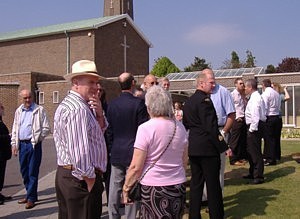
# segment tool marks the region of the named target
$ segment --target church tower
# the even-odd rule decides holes
[[[116,15],[127,14],[133,19],[134,19],[133,14],[133,0],[104,0],[104,16],[111,16]]]

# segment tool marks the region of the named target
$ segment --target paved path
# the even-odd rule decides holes
[[[10,201],[6,201],[4,205],[0,205],[0,218],[11,219],[39,218],[40,219],[58,219],[58,210],[54,186],[55,174],[56,171],[53,171],[39,180],[38,192],[39,196],[38,195],[39,201],[35,203],[38,204],[34,208],[29,210],[25,209],[25,205],[16,203],[18,200],[23,198],[25,193],[24,189],[16,193]],[[108,214],[106,204],[106,197],[104,192],[103,194],[103,212],[102,219],[108,219]]]

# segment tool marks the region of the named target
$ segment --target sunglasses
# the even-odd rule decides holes
[[[154,85],[158,85],[158,82],[152,82],[149,84]]]

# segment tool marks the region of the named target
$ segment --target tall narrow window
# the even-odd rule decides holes
[[[44,92],[39,92],[39,104],[44,104]]]
[[[59,103],[59,92],[57,91],[53,91],[53,103]]]

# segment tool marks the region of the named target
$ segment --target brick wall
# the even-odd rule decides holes
[[[119,75],[124,72],[124,47],[120,45],[124,42],[124,35],[126,35],[127,44],[129,47],[126,52],[127,52],[127,72],[130,72],[135,75],[144,75],[148,74],[149,70],[149,47],[144,40],[140,37],[129,23],[126,24],[126,27],[122,26],[126,19],[124,19],[102,27],[95,31],[95,61],[97,65],[98,70],[103,76],[108,77],[115,77]]]
[[[53,133],[53,121],[55,112],[57,107],[67,94],[71,87],[71,84],[64,80],[60,80],[62,81],[42,82],[38,82],[37,85],[39,91],[44,93],[44,104],[39,104],[44,107],[50,120],[51,130]],[[120,91],[120,88],[118,83],[114,81],[106,80],[101,81],[101,86],[105,89],[106,95],[106,99],[108,102],[119,95]],[[53,103],[53,93],[54,91],[58,91],[59,96],[59,100],[58,103]]]
[[[137,74],[147,74],[149,70],[149,46],[137,33],[128,22],[125,28],[122,23],[127,20],[125,19],[94,29],[75,32],[71,32],[66,34],[59,34],[48,36],[44,36],[5,42],[0,42],[0,75],[5,74],[23,72],[42,72],[61,76],[65,75],[75,61],[82,59],[95,60],[98,71],[103,77],[112,77],[117,76],[124,71],[124,47],[121,46],[124,40],[124,34],[127,38],[127,44],[131,47],[127,49],[127,71]],[[69,38],[69,44],[67,43]],[[69,53],[69,59],[67,58]]]

